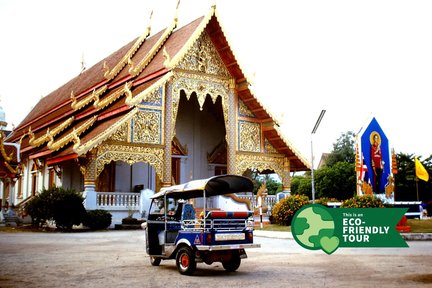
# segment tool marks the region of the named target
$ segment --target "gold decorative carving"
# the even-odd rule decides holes
[[[128,65],[129,64],[130,65],[129,72],[130,76],[135,76],[139,74],[150,63],[153,58],[164,44],[168,38],[177,26],[178,18],[177,19],[177,14],[178,6],[180,1],[178,1],[176,12],[174,19],[169,27],[167,27],[163,34],[161,36],[158,40],[139,63],[135,65],[129,57]]]
[[[85,157],[80,157],[75,160],[77,161],[80,171],[84,177],[84,185],[90,184],[94,184],[97,177],[96,174],[96,157],[97,151],[95,150],[91,150],[93,151],[89,151]]]
[[[255,152],[261,152],[261,133],[260,124],[258,123],[243,121],[239,121],[239,132],[240,142],[239,149],[240,151]]]
[[[281,177],[283,174],[284,156],[276,156],[266,155],[258,153],[236,153],[236,174],[241,175],[248,169],[262,171],[267,170],[272,170]]]
[[[214,104],[218,96],[222,96],[222,106],[226,128],[228,125],[229,120],[228,113],[228,96],[229,80],[219,79],[208,75],[187,73],[178,71],[174,75],[173,80],[170,86],[172,97],[172,115],[171,119],[172,137],[175,137],[175,123],[178,111],[178,108],[180,100],[180,92],[182,89],[185,93],[188,100],[194,91],[196,93],[201,109],[207,95],[209,95]]]
[[[213,5],[210,10],[209,12],[201,22],[199,26],[195,29],[194,33],[189,37],[188,41],[184,44],[182,48],[169,62],[169,64],[166,60],[164,64],[166,68],[171,69],[172,69],[177,66],[180,61],[182,61],[185,56],[189,51],[194,44],[201,36],[207,25],[215,13],[216,7],[217,6]]]
[[[165,59],[164,62],[164,67],[169,68],[169,64],[171,60],[171,58],[167,51],[165,46],[164,45],[163,51],[163,55]]]
[[[93,116],[93,117],[89,119],[86,121],[72,132],[61,138],[55,142],[53,137],[51,133],[47,130],[47,137],[50,139],[47,145],[47,147],[51,150],[57,151],[63,147],[71,141],[80,135],[93,125],[97,118],[97,116]]]
[[[105,144],[98,147],[98,153],[96,167],[96,176],[98,176],[102,171],[105,165],[113,161],[122,161],[127,163],[130,165],[140,162],[144,162],[148,163],[152,165],[158,175],[162,178],[163,172],[163,158],[164,152],[163,147],[154,147],[134,145],[114,145]]]
[[[3,131],[0,131],[0,150],[1,154],[5,161],[5,163],[10,162],[13,158],[13,153],[12,151],[10,155],[7,155],[4,145],[4,143],[5,135]]]
[[[105,85],[97,89],[94,89],[93,92],[79,101],[78,102],[75,96],[73,90],[71,93],[71,108],[75,111],[80,109],[87,105],[92,101],[94,100],[98,100],[100,95],[101,95],[106,91],[107,87],[107,85]]]
[[[75,149],[79,147],[81,143],[80,144],[80,139],[77,134],[75,128],[73,128],[72,135],[72,141],[74,142],[73,149]]]
[[[162,106],[162,102],[161,87],[158,88],[160,89],[156,89],[151,93],[150,93],[142,100],[141,104],[145,105],[158,106]]]
[[[53,137],[54,137],[71,125],[74,120],[74,116],[73,115],[50,131],[49,127],[46,133],[40,137],[36,139],[34,134],[31,130],[31,127],[29,127],[28,134],[30,138],[28,143],[34,147],[38,147],[48,141]]]
[[[114,78],[124,67],[130,60],[145,40],[150,34],[151,30],[151,21],[153,13],[153,10],[150,15],[150,18],[149,25],[146,30],[145,33],[140,36],[128,51],[114,67],[110,70],[106,62],[106,60],[103,65],[104,73],[104,77],[108,80],[110,80]]]
[[[228,92],[228,81],[215,79],[204,75],[188,74],[183,73],[179,73],[175,80],[173,84],[173,96],[179,97],[181,89],[185,92],[188,100],[194,91],[196,93],[201,111],[206,97],[209,94],[214,104],[218,96],[222,97],[225,103],[226,103]]]
[[[291,189],[291,183],[290,170],[290,166],[291,164],[289,159],[285,155],[284,159],[283,173],[282,175],[278,175],[280,176],[282,181],[282,185],[283,191],[290,191]]]
[[[234,201],[238,203],[242,203],[246,205],[249,211],[253,210],[252,209],[252,205],[250,200],[246,198],[241,198],[237,196],[237,195],[233,193],[234,194],[227,194],[223,195],[223,197],[227,197],[232,199]]]
[[[210,38],[205,31],[204,31],[199,38],[195,41],[181,61],[176,66],[176,68],[187,70],[196,71],[202,73],[216,75],[224,77],[230,77],[230,75],[221,59],[219,54],[216,50]]]
[[[138,112],[133,119],[133,142],[136,143],[161,144],[161,138],[162,140],[161,133],[161,111],[150,110],[146,109],[146,110]]]
[[[101,109],[107,106],[126,93],[127,95],[131,94],[130,88],[132,87],[132,81],[128,81],[124,86],[102,100],[95,96],[95,101],[93,104],[94,108],[99,109]]]
[[[19,170],[19,165],[14,169],[8,162],[4,161],[4,164],[9,171],[14,174],[18,174]]]
[[[256,118],[252,111],[244,104],[244,102],[239,99],[239,116],[243,117]]]
[[[274,147],[268,140],[269,139],[265,139],[264,145],[265,149],[265,153],[270,154],[278,154],[278,152]]]
[[[155,96],[153,93],[158,93],[160,87],[164,86],[167,81],[169,81],[173,74],[172,72],[168,72],[168,73],[164,75],[164,76],[149,87],[135,96],[133,98],[132,93],[127,93],[127,97],[126,98],[125,103],[130,106],[134,106],[139,104],[143,101],[147,101],[147,100],[151,101],[153,100]]]
[[[78,154],[79,155],[81,155],[94,148],[101,144],[103,141],[107,139],[119,129],[124,123],[129,121],[135,114],[138,110],[138,108],[134,108],[128,113],[124,116],[118,121],[110,127],[86,143],[74,148],[74,152]]]
[[[128,135],[130,135],[130,121],[126,121],[121,124],[120,128],[115,131],[108,139],[109,141],[128,142]]]

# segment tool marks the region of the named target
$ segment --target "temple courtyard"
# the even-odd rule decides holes
[[[219,262],[211,265],[198,264],[196,274],[192,276],[183,276],[178,273],[174,261],[163,261],[159,267],[152,267],[145,251],[145,239],[144,232],[140,230],[126,231],[84,232],[65,233],[53,232],[0,232],[0,252],[2,259],[0,266],[0,287],[218,287],[222,285],[226,287],[432,287],[432,241],[408,241],[409,248],[352,249],[342,248],[329,256],[321,251],[310,251],[301,247],[285,232],[274,233],[263,231],[256,231],[255,242],[260,243],[261,248],[247,250],[248,258],[243,260],[237,272],[227,273]]]

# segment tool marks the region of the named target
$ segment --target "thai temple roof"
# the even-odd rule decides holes
[[[275,120],[251,90],[248,79],[237,60],[226,38],[215,6],[213,6],[207,15],[199,18],[182,27],[177,28],[177,18],[165,29],[151,36],[149,26],[143,34],[66,83],[40,100],[32,110],[7,138],[8,142],[21,142],[21,153],[31,158],[47,157],[49,163],[56,163],[69,159],[73,159],[84,154],[104,141],[123,123],[133,116],[139,104],[150,94],[169,80],[175,67],[205,30],[232,78],[236,79],[237,92],[240,99],[263,125],[264,135],[277,151],[290,159],[291,171],[302,171],[310,169],[310,165],[281,133]]]

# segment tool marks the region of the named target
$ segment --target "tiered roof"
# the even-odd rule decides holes
[[[174,19],[170,26],[164,30],[150,36],[150,27],[140,36],[40,100],[34,108],[8,138],[9,142],[21,142],[21,151],[24,157],[34,158],[45,157],[51,164],[78,157],[100,144],[118,129],[120,125],[132,117],[136,111],[136,106],[152,92],[168,80],[172,74],[171,70],[186,54],[193,44],[204,31],[209,35],[227,70],[236,81],[239,97],[244,103],[264,125],[264,135],[279,153],[285,154],[291,160],[291,170],[307,170],[310,166],[282,135],[270,114],[250,89],[247,79],[228,43],[218,18],[216,7],[212,7],[208,15],[195,20],[183,27],[176,29],[178,19]]]

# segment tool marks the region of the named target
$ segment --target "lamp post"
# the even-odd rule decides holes
[[[311,181],[312,187],[312,202],[314,205],[315,201],[315,196],[314,177],[314,164],[313,159],[314,161],[313,150],[313,134],[315,134],[323,118],[326,111],[327,110],[322,110],[319,116],[311,133],[311,162],[312,168],[311,166],[311,171],[312,183]]]

